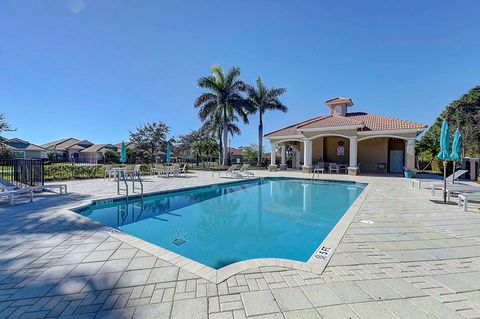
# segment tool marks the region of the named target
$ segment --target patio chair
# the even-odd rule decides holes
[[[329,166],[329,173],[336,172],[334,173],[339,173],[339,167],[337,163],[330,163]]]
[[[113,168],[109,165],[105,165],[104,168],[104,179],[108,179],[109,180],[111,176],[114,176],[114,172],[110,169]]]
[[[185,164],[180,168],[179,173],[179,174],[183,174],[186,178],[187,168],[187,164]]]
[[[468,203],[473,201],[476,202],[480,202],[480,192],[477,192],[473,193],[465,193],[459,194],[458,199],[458,206],[461,207],[463,202],[463,211],[466,212],[467,212],[468,208]]]
[[[157,175],[158,177],[163,176],[165,176],[167,174],[167,170],[165,166],[162,164],[154,164],[154,167],[152,171],[153,171],[153,175]]]
[[[234,170],[239,166],[236,164],[232,164],[228,169],[225,174],[226,177],[230,176],[231,177],[243,177],[242,175],[238,173],[238,171]]]
[[[314,168],[314,173],[326,173],[326,166],[324,162],[319,162]]]
[[[254,173],[247,170],[250,165],[251,164],[243,164],[241,168],[237,171],[237,173],[243,176],[252,177],[254,177]]]
[[[171,172],[174,177],[179,175],[180,171],[180,164],[174,164],[171,169]]]

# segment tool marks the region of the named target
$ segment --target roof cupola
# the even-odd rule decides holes
[[[351,98],[345,97],[337,97],[330,99],[325,102],[328,107],[330,108],[332,116],[333,115],[342,116],[346,116],[347,112],[347,107],[349,107],[353,106],[353,102]]]

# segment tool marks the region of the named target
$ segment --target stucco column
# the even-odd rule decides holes
[[[415,149],[416,139],[409,139],[406,141],[405,148],[405,166],[406,170],[408,170],[414,172],[415,166]]]
[[[271,143],[271,164],[269,165],[276,165],[275,147],[275,143]]]
[[[300,168],[300,158],[301,156],[300,149],[297,148],[295,151],[295,168],[298,169]]]
[[[282,144],[281,147],[281,164],[284,165],[285,165],[286,159],[286,148],[285,144]]]
[[[311,171],[312,161],[312,141],[309,139],[304,139],[304,164],[303,169],[305,172],[309,172]]]
[[[349,140],[349,164],[348,171],[349,175],[357,175],[358,173],[357,160],[357,138],[356,136],[354,137],[350,137]]]

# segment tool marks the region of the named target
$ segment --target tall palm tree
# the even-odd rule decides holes
[[[265,85],[260,77],[257,77],[256,83],[256,87],[250,86],[247,87],[247,91],[249,96],[249,102],[254,108],[253,114],[258,112],[259,116],[258,139],[258,154],[257,165],[261,166],[262,161],[263,143],[263,114],[268,110],[278,110],[284,112],[284,113],[288,111],[288,109],[279,99],[280,96],[286,92],[286,88],[274,88],[268,89]]]
[[[201,128],[201,132],[206,135],[213,139],[218,141],[219,160],[219,164],[222,164],[223,147],[222,146],[222,136],[223,126],[221,116],[211,116],[204,121]],[[233,135],[240,135],[241,131],[236,122],[238,122],[238,118],[233,116],[233,119],[228,119],[227,128],[228,133],[233,137]]]
[[[220,66],[213,66],[211,70],[212,74],[208,76],[202,77],[198,80],[198,86],[209,90],[198,97],[193,105],[199,109],[199,116],[202,122],[210,118],[214,118],[220,115],[222,125],[223,145],[223,152],[222,165],[227,165],[228,124],[229,120],[237,116],[241,118],[246,125],[248,122],[248,114],[254,110],[246,99],[241,94],[247,90],[247,85],[239,79],[240,71],[239,67],[233,67],[225,74],[223,70]]]

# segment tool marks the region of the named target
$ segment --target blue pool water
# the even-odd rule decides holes
[[[306,262],[363,190],[366,185],[350,182],[335,182],[275,178],[277,179],[260,179],[193,189],[146,197],[142,200],[118,201],[106,204],[97,203],[78,212],[83,215],[204,264],[216,269],[240,261],[255,258],[283,258]]]

